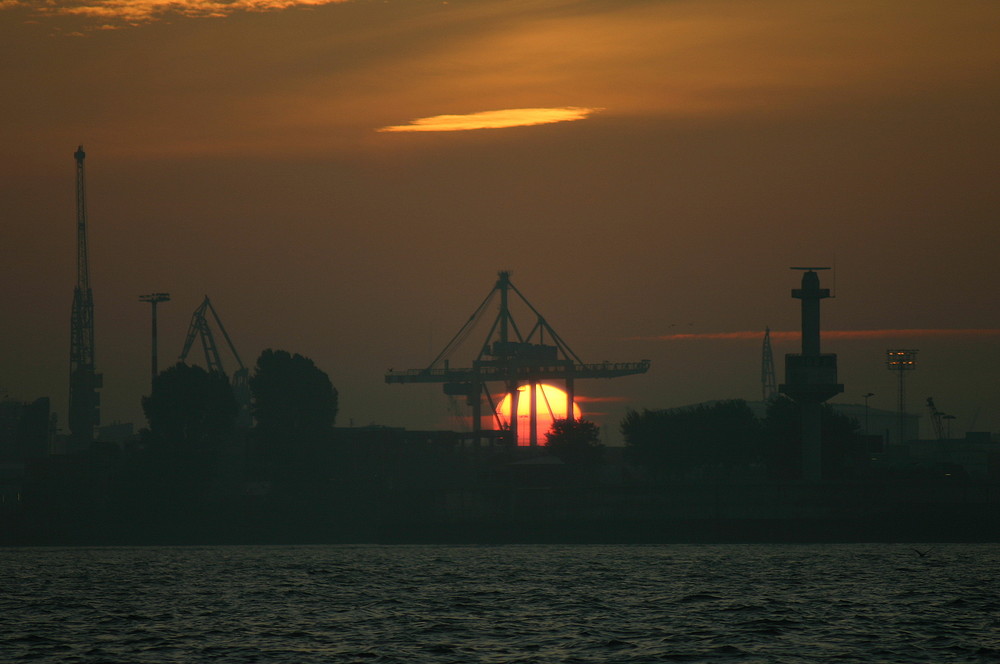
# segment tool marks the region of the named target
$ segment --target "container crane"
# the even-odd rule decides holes
[[[223,337],[238,366],[229,380],[239,407],[238,422],[241,426],[249,427],[251,423],[250,406],[249,370],[245,367],[232,341],[207,294],[202,303],[194,312],[179,360],[185,361],[193,345],[196,336],[200,339],[208,372],[217,372],[227,377],[207,314],[210,314]]]
[[[386,383],[442,383],[444,392],[451,396],[464,396],[472,409],[474,433],[477,440],[485,435],[482,429],[482,404],[484,392],[499,431],[505,428],[498,416],[487,383],[502,382],[511,400],[511,415],[507,431],[513,444],[517,444],[518,386],[530,385],[529,445],[538,445],[537,414],[536,386],[543,380],[564,380],[567,399],[566,417],[573,418],[574,381],[581,378],[609,378],[646,373],[651,361],[585,364],[511,282],[509,271],[501,271],[494,287],[466,323],[432,362],[426,368],[401,371],[389,371],[385,376]],[[490,305],[498,300],[499,308],[477,356],[468,368],[451,368],[449,361],[450,356],[485,318]],[[514,319],[510,307],[512,296],[517,298],[536,317],[533,325],[525,335]]]

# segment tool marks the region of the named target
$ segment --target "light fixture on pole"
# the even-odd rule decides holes
[[[171,300],[169,293],[152,293],[139,296],[139,301],[143,302],[147,302],[151,304],[152,321],[151,368],[152,379],[155,379],[158,372],[157,325],[157,303],[164,302]]]

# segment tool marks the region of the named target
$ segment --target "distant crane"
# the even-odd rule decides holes
[[[206,314],[210,313],[224,339],[238,366],[229,380],[239,407],[238,422],[241,426],[249,427],[251,423],[250,404],[249,371],[244,365],[232,341],[207,294],[201,304],[194,312],[179,360],[185,361],[190,351],[196,336],[200,339],[208,371],[217,372],[227,377],[209,320]]]
[[[71,323],[70,373],[68,419],[72,444],[75,449],[81,449],[89,445],[94,439],[95,428],[100,422],[100,394],[96,391],[102,387],[103,377],[95,369],[93,293],[90,287],[87,236],[87,214],[84,159],[85,153],[81,144],[74,155],[76,162],[77,257],[77,282],[74,290]]]
[[[465,324],[441,352],[426,368],[403,371],[389,371],[385,376],[386,383],[443,383],[445,394],[464,397],[472,408],[474,434],[477,440],[482,437],[482,403],[484,391],[498,429],[502,428],[489,392],[486,388],[488,382],[502,382],[511,399],[511,417],[507,434],[512,444],[517,445],[518,386],[526,384],[530,386],[529,444],[536,447],[539,437],[536,395],[536,386],[543,380],[565,381],[567,400],[566,416],[573,419],[574,381],[579,378],[608,378],[645,373],[651,364],[647,359],[639,362],[584,364],[540,314],[511,282],[509,271],[501,271],[494,287]],[[477,356],[468,368],[450,368],[449,355],[458,348],[484,318],[490,304],[499,300],[499,308]],[[514,320],[510,308],[512,293],[536,318],[526,335]]]
[[[777,387],[773,355],[770,339],[770,332],[769,327],[766,327],[763,341],[762,354],[761,385],[762,383],[762,397],[764,402],[769,401],[777,392]]]
[[[930,412],[931,420],[936,438],[939,442],[946,440],[945,430],[943,420],[947,418],[953,419],[953,417],[939,411],[936,406],[932,397],[926,398],[926,404]]]

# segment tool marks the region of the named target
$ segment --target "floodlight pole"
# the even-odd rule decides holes
[[[143,302],[147,302],[151,304],[151,336],[152,340],[151,349],[151,381],[154,380],[158,373],[158,350],[157,327],[157,303],[164,302],[171,300],[169,293],[152,293],[145,295],[139,295],[139,301]]]
[[[903,444],[905,437],[906,404],[905,391],[905,376],[907,371],[916,370],[915,360],[918,349],[887,349],[886,354],[886,368],[898,372],[898,442]]]

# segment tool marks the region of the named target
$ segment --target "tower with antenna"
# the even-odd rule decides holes
[[[83,449],[94,440],[95,427],[100,423],[100,395],[98,391],[102,386],[102,376],[95,371],[94,326],[93,297],[89,279],[88,247],[87,242],[87,217],[84,152],[80,145],[74,155],[76,162],[77,255],[77,281],[74,291],[71,321],[70,375],[68,418],[72,448]]]
[[[798,403],[802,414],[802,479],[808,482],[818,482],[822,480],[822,437],[821,429],[822,403],[844,390],[844,385],[837,383],[837,355],[829,353],[821,353],[820,342],[820,300],[830,297],[830,290],[821,288],[817,271],[830,269],[826,267],[791,267],[803,272],[801,288],[792,290],[791,297],[801,300],[801,354],[786,354],[785,367],[785,382],[778,389]]]

